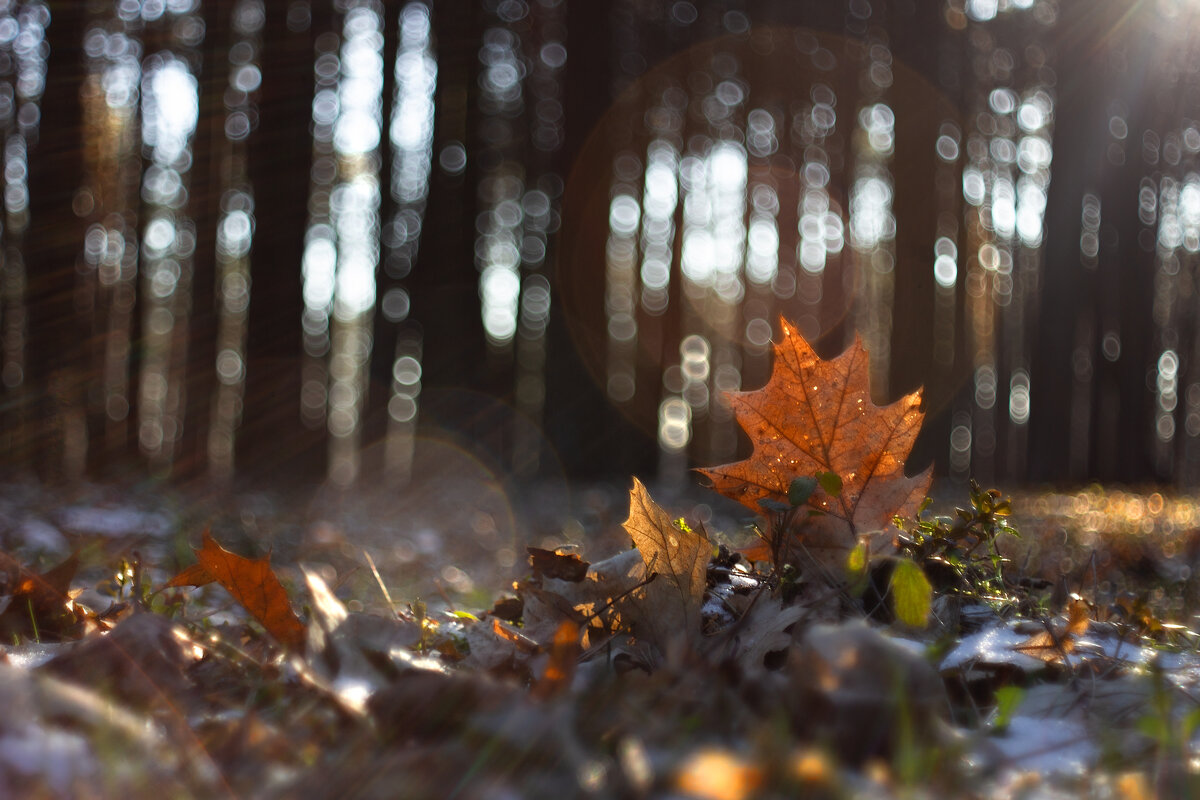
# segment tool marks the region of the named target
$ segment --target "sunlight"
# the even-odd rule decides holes
[[[344,25],[345,38],[341,55],[342,78],[338,93],[340,112],[334,130],[334,144],[343,155],[360,155],[376,150],[380,141],[381,111],[380,96],[383,81],[382,36],[379,31],[380,20],[375,12],[364,6],[348,11]]]
[[[893,239],[895,235],[895,220],[891,212],[892,189],[887,181],[880,177],[865,177],[855,182],[851,195],[851,216],[850,227],[852,239],[856,247],[867,249],[876,247],[880,242]]]
[[[174,164],[183,153],[188,139],[195,130],[198,117],[198,92],[197,82],[184,63],[169,56],[160,56],[149,66],[148,90],[144,102],[143,139],[154,147],[156,160],[164,164]]]

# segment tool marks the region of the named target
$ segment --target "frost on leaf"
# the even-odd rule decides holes
[[[706,537],[699,533],[677,527],[667,513],[651,499],[644,485],[635,477],[630,494],[630,512],[624,526],[641,555],[649,582],[641,589],[628,613],[635,618],[634,633],[662,648],[673,638],[681,635],[694,643],[700,637],[701,609],[705,587],[707,566],[713,550]]]
[[[699,470],[712,481],[714,489],[759,513],[773,504],[787,507],[793,479],[831,473],[841,479],[841,490],[834,496],[824,487],[832,481],[821,481],[822,490],[814,491],[801,506],[789,514],[788,541],[778,545],[803,544],[823,565],[841,564],[859,536],[887,529],[894,515],[912,515],[924,498],[932,479],[932,467],[912,478],[904,475],[904,462],[912,448],[923,420],[920,389],[882,407],[872,403],[868,375],[868,356],[859,338],[844,354],[823,361],[797,331],[783,319],[783,341],[774,347],[774,368],[769,382],[757,391],[731,393],[728,398],[739,423],[754,444],[754,453],[746,460]],[[785,559],[789,546],[780,546],[773,551]]]

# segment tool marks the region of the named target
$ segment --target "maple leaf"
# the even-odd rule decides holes
[[[894,515],[912,515],[925,495],[932,480],[932,467],[911,478],[904,475],[904,461],[913,446],[924,415],[920,409],[922,390],[906,395],[889,405],[876,407],[870,396],[867,353],[859,337],[843,355],[823,361],[796,330],[781,318],[783,341],[774,347],[774,367],[768,384],[756,391],[729,393],[728,398],[739,423],[754,443],[754,452],[747,460],[698,470],[710,479],[715,490],[762,514],[764,502],[790,508],[789,493],[794,480],[816,478],[822,490],[810,489],[802,505],[787,514],[787,530],[821,565],[840,567],[859,536],[888,528]],[[790,543],[775,539],[772,555],[785,561]]]
[[[306,629],[292,609],[286,591],[269,564],[269,556],[258,559],[248,559],[221,548],[206,529],[202,536],[202,548],[195,550],[198,563],[184,570],[169,581],[165,588],[185,586],[201,586],[215,581],[223,587],[277,640],[291,650],[300,651],[304,648]]]
[[[637,619],[635,630],[661,648],[673,637],[682,635],[694,642],[700,635],[700,614],[706,582],[707,566],[712,554],[712,548],[706,537],[696,532],[677,527],[670,517],[650,496],[646,487],[635,477],[630,494],[630,512],[624,526],[641,555],[647,578],[654,576],[634,600],[630,614]]]

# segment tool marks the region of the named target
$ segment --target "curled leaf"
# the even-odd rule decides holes
[[[570,582],[579,582],[583,580],[590,565],[576,554],[558,551],[553,551],[530,546],[526,548],[531,568],[536,576],[558,579]]]

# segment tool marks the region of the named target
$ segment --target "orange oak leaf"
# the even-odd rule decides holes
[[[740,424],[754,444],[754,452],[747,460],[698,470],[712,481],[714,489],[762,514],[763,502],[787,507],[792,480],[834,473],[840,481],[840,492],[828,475],[798,508],[784,514],[786,533],[771,541],[771,555],[781,561],[789,559],[792,544],[800,543],[821,566],[841,568],[859,536],[888,529],[893,516],[914,514],[932,481],[932,466],[918,476],[905,477],[904,464],[923,421],[920,389],[886,406],[875,406],[870,397],[867,353],[858,337],[844,354],[824,361],[786,320],[781,320],[784,341],[774,346],[774,365],[770,381],[757,391],[729,393],[729,401]],[[882,534],[875,546],[887,545]]]
[[[307,630],[292,609],[286,591],[269,565],[269,556],[258,559],[248,559],[221,548],[206,529],[203,535],[202,547],[196,550],[197,563],[182,571],[166,584],[166,588],[185,586],[201,586],[215,581],[219,583],[276,639],[286,647],[294,651],[303,651]]]

